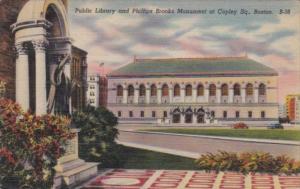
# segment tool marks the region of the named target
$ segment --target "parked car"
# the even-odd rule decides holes
[[[284,129],[284,128],[280,123],[277,123],[273,124],[268,125],[268,127],[266,128],[271,129]]]
[[[237,123],[233,125],[233,128],[236,129],[248,129],[248,127],[245,123],[241,122],[239,123]]]

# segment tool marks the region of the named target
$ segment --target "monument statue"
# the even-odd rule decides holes
[[[78,81],[74,80],[71,80],[71,78],[67,76],[64,72],[65,65],[69,62],[70,58],[70,54],[66,54],[59,64],[55,66],[55,68],[50,71],[50,88],[47,103],[47,113],[53,113],[63,115],[69,115],[71,114],[70,105],[70,99],[73,91],[76,86],[79,86]]]

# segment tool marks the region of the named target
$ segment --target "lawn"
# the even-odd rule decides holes
[[[300,141],[300,130],[282,130],[260,129],[209,129],[202,129],[199,128],[195,129],[152,129],[142,130],[145,131],[160,132],[173,133],[186,134],[199,135],[220,136],[232,137],[245,138],[268,139],[281,140],[287,140]]]
[[[123,152],[122,157],[126,157],[124,164],[120,167],[118,168],[131,169],[160,169],[191,170],[195,170],[196,168],[196,164],[194,163],[194,159],[177,156],[168,154],[145,150],[129,147],[123,146],[121,145],[122,150]]]

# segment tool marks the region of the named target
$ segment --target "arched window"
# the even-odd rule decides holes
[[[120,85],[118,85],[117,88],[117,96],[123,96],[123,87]]]
[[[191,86],[190,84],[186,86],[185,91],[185,96],[192,96],[192,84]]]
[[[221,96],[228,96],[228,85],[227,84],[223,84],[221,87]]]
[[[151,96],[157,96],[157,88],[155,84],[152,84],[151,87],[151,91],[150,92]]]
[[[250,83],[249,82],[246,86],[246,96],[252,96],[253,94],[253,85]]]
[[[162,87],[162,96],[168,96],[169,94],[169,88],[167,84],[164,84]]]
[[[233,88],[234,90],[234,96],[240,96],[241,95],[240,86],[239,84],[235,84]]]
[[[134,96],[134,87],[131,85],[129,85],[128,88],[128,96]]]
[[[260,84],[259,87],[258,91],[259,95],[266,95],[266,88],[265,84]]]
[[[145,96],[146,90],[145,86],[142,84],[141,84],[139,88],[139,96]]]
[[[202,84],[199,84],[197,88],[197,96],[204,96],[204,88]]]
[[[180,96],[180,87],[177,83],[174,87],[174,96]]]
[[[216,85],[212,84],[210,84],[209,87],[209,96],[216,96]]]

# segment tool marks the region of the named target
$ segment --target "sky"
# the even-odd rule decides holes
[[[300,93],[300,1],[289,0],[285,1],[274,0],[248,1],[234,1],[225,0],[205,1],[187,0],[183,1],[173,0],[109,0],[71,0],[69,7],[69,11],[71,34],[75,45],[87,51],[88,57],[89,73],[97,73],[104,74],[133,61],[134,57],[141,58],[168,58],[240,56],[247,56],[278,71],[279,102],[283,102],[285,95],[295,93]],[[175,14],[143,14],[131,13],[134,8],[144,9],[156,11],[156,9],[164,10],[173,9]],[[130,13],[94,13],[95,8],[119,10],[129,8]],[[207,10],[206,14],[176,14],[178,8],[189,10]],[[255,9],[262,10],[271,10],[273,14],[253,14]],[[75,9],[91,8],[93,13],[80,13]],[[250,14],[241,14],[241,9],[249,10]],[[280,10],[291,10],[285,14],[280,14]],[[215,13],[209,14],[209,10],[215,10]],[[236,10],[236,14],[229,14]],[[100,67],[101,62],[105,65]],[[230,13],[225,15],[225,11]]]

